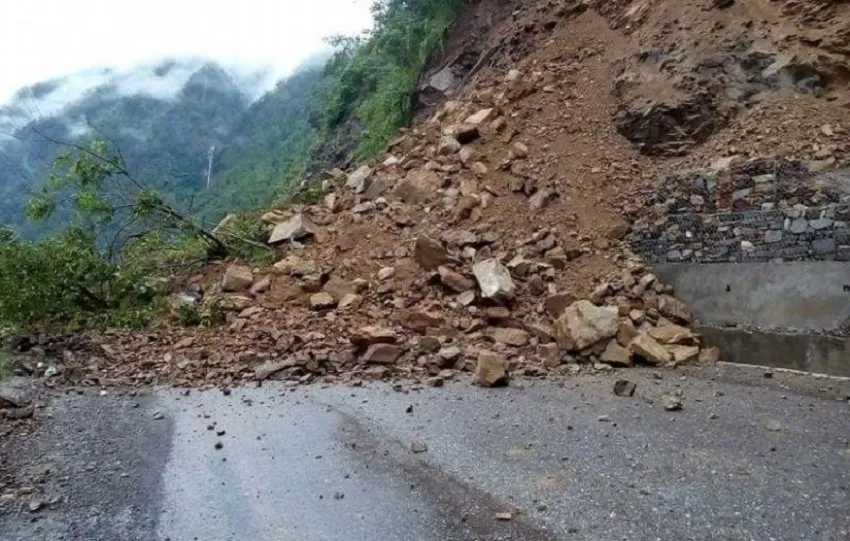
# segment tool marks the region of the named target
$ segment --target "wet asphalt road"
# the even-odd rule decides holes
[[[464,381],[436,389],[396,392],[385,386],[286,389],[282,386],[188,393],[165,389],[145,398],[88,393],[54,398],[39,434],[20,445],[21,456],[37,457],[24,468],[47,469],[43,491],[64,498],[36,513],[10,513],[0,516],[0,539],[113,541],[454,540],[849,540],[850,531],[850,383],[782,373],[766,380],[762,370],[727,365],[684,372],[637,370],[574,377],[559,383],[522,381],[507,389],[479,389]],[[611,392],[613,381],[622,376],[638,384],[635,397],[616,397]],[[658,396],[680,391],[684,410],[665,412]],[[413,441],[426,444],[427,452],[411,452]],[[497,513],[510,513],[511,521],[497,520]]]

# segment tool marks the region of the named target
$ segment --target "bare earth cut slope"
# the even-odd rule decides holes
[[[734,172],[759,157],[782,163],[801,162],[809,171],[826,171],[847,166],[850,93],[845,87],[850,73],[850,3],[833,1],[647,1],[519,2],[484,0],[472,3],[448,37],[445,54],[425,76],[416,98],[420,120],[398,134],[382,155],[347,172],[333,170],[325,176],[326,196],[317,203],[270,210],[264,217],[278,257],[273,267],[254,269],[233,261],[207,269],[175,296],[175,303],[199,304],[201,311],[225,313],[226,323],[212,328],[171,328],[145,334],[113,334],[82,342],[78,358],[65,359],[80,381],[129,384],[228,385],[271,378],[300,383],[412,377],[436,386],[459,371],[474,372],[482,385],[504,384],[509,373],[532,376],[645,364],[659,365],[716,360],[717,354],[688,329],[692,315],[668,285],[660,284],[628,238],[634,226],[670,212],[668,200],[657,196],[666,176],[694,169]]]

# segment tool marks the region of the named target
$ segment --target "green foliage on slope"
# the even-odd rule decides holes
[[[372,7],[375,25],[370,34],[359,38],[336,37],[331,41],[339,50],[326,68],[333,78],[324,109],[326,129],[331,132],[344,122],[356,119],[363,123],[364,129],[358,148],[361,157],[377,154],[390,139],[398,128],[408,123],[411,115],[411,97],[423,68],[431,55],[442,45],[445,34],[463,6],[463,0],[379,0]]]

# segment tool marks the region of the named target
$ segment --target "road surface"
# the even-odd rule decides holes
[[[562,540],[850,540],[850,384],[845,381],[782,373],[766,379],[763,369],[720,365],[684,371],[624,370],[614,374],[580,375],[561,382],[517,381],[508,389],[480,389],[463,380],[438,389],[394,391],[390,386],[286,388],[278,385],[202,392],[164,389],[145,396],[72,392],[52,398],[40,414],[44,420],[36,434],[15,444],[13,463],[23,484],[32,482],[33,492],[8,501],[0,518],[1,540],[190,541]],[[620,377],[637,384],[634,397],[614,396],[611,386]],[[665,411],[660,396],[680,393],[683,410]],[[32,513],[27,505],[40,497],[44,507]]]

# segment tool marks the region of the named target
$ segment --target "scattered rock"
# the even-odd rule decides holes
[[[616,396],[626,397],[630,397],[634,395],[636,389],[636,385],[634,383],[627,380],[617,380],[614,385],[613,391]]]
[[[253,274],[251,268],[243,265],[229,265],[225,271],[221,284],[221,290],[225,292],[238,292],[248,290],[254,282]]]
[[[686,324],[690,324],[692,321],[692,314],[684,302],[669,295],[660,295],[658,298],[658,309],[661,314],[673,320]]]
[[[314,310],[322,310],[332,308],[337,304],[333,297],[328,293],[324,292],[320,292],[314,294],[310,296],[310,307]]]
[[[665,394],[667,395],[662,395],[661,400],[663,406],[666,411],[678,411],[683,409],[683,404],[679,398],[673,395]]]
[[[663,344],[694,345],[698,344],[698,340],[696,336],[690,329],[674,324],[668,324],[649,329],[649,335],[660,343]]]
[[[514,296],[515,286],[511,278],[509,271],[496,259],[488,259],[475,264],[473,267],[473,272],[477,280],[484,298],[495,298],[509,299]]]
[[[516,347],[520,347],[526,345],[529,339],[528,333],[520,329],[510,328],[492,328],[487,332],[495,342]]]
[[[400,356],[404,353],[403,349],[394,345],[383,343],[378,343],[370,346],[364,355],[363,360],[367,362],[379,364],[394,364]]]
[[[719,348],[715,347],[709,347],[703,349],[699,352],[698,359],[699,363],[715,363],[720,361],[720,352]]]
[[[370,179],[373,172],[371,168],[366,165],[363,165],[352,173],[348,175],[346,182],[346,186],[357,193],[362,193],[366,188],[368,180]]]
[[[419,454],[427,452],[428,448],[427,444],[419,440],[413,440],[410,445],[410,451],[415,454]]]
[[[444,266],[440,266],[438,269],[441,281],[446,287],[455,292],[462,293],[474,289],[476,283],[471,279],[466,277],[461,274],[450,269]]]
[[[482,351],[478,354],[476,373],[476,383],[481,386],[488,387],[492,387],[506,385],[508,382],[507,363],[504,357],[496,353],[487,351]]]
[[[423,236],[419,236],[416,241],[414,248],[414,256],[416,260],[424,269],[431,270],[437,269],[441,266],[449,265],[457,262],[454,258],[449,255],[443,244],[436,240]]]
[[[6,407],[21,408],[28,406],[32,403],[31,381],[27,378],[13,376],[0,381],[0,408]]]
[[[278,224],[273,230],[268,242],[271,245],[280,244],[286,242],[299,241],[315,234],[315,227],[309,218],[302,213],[298,213],[286,221]]]

